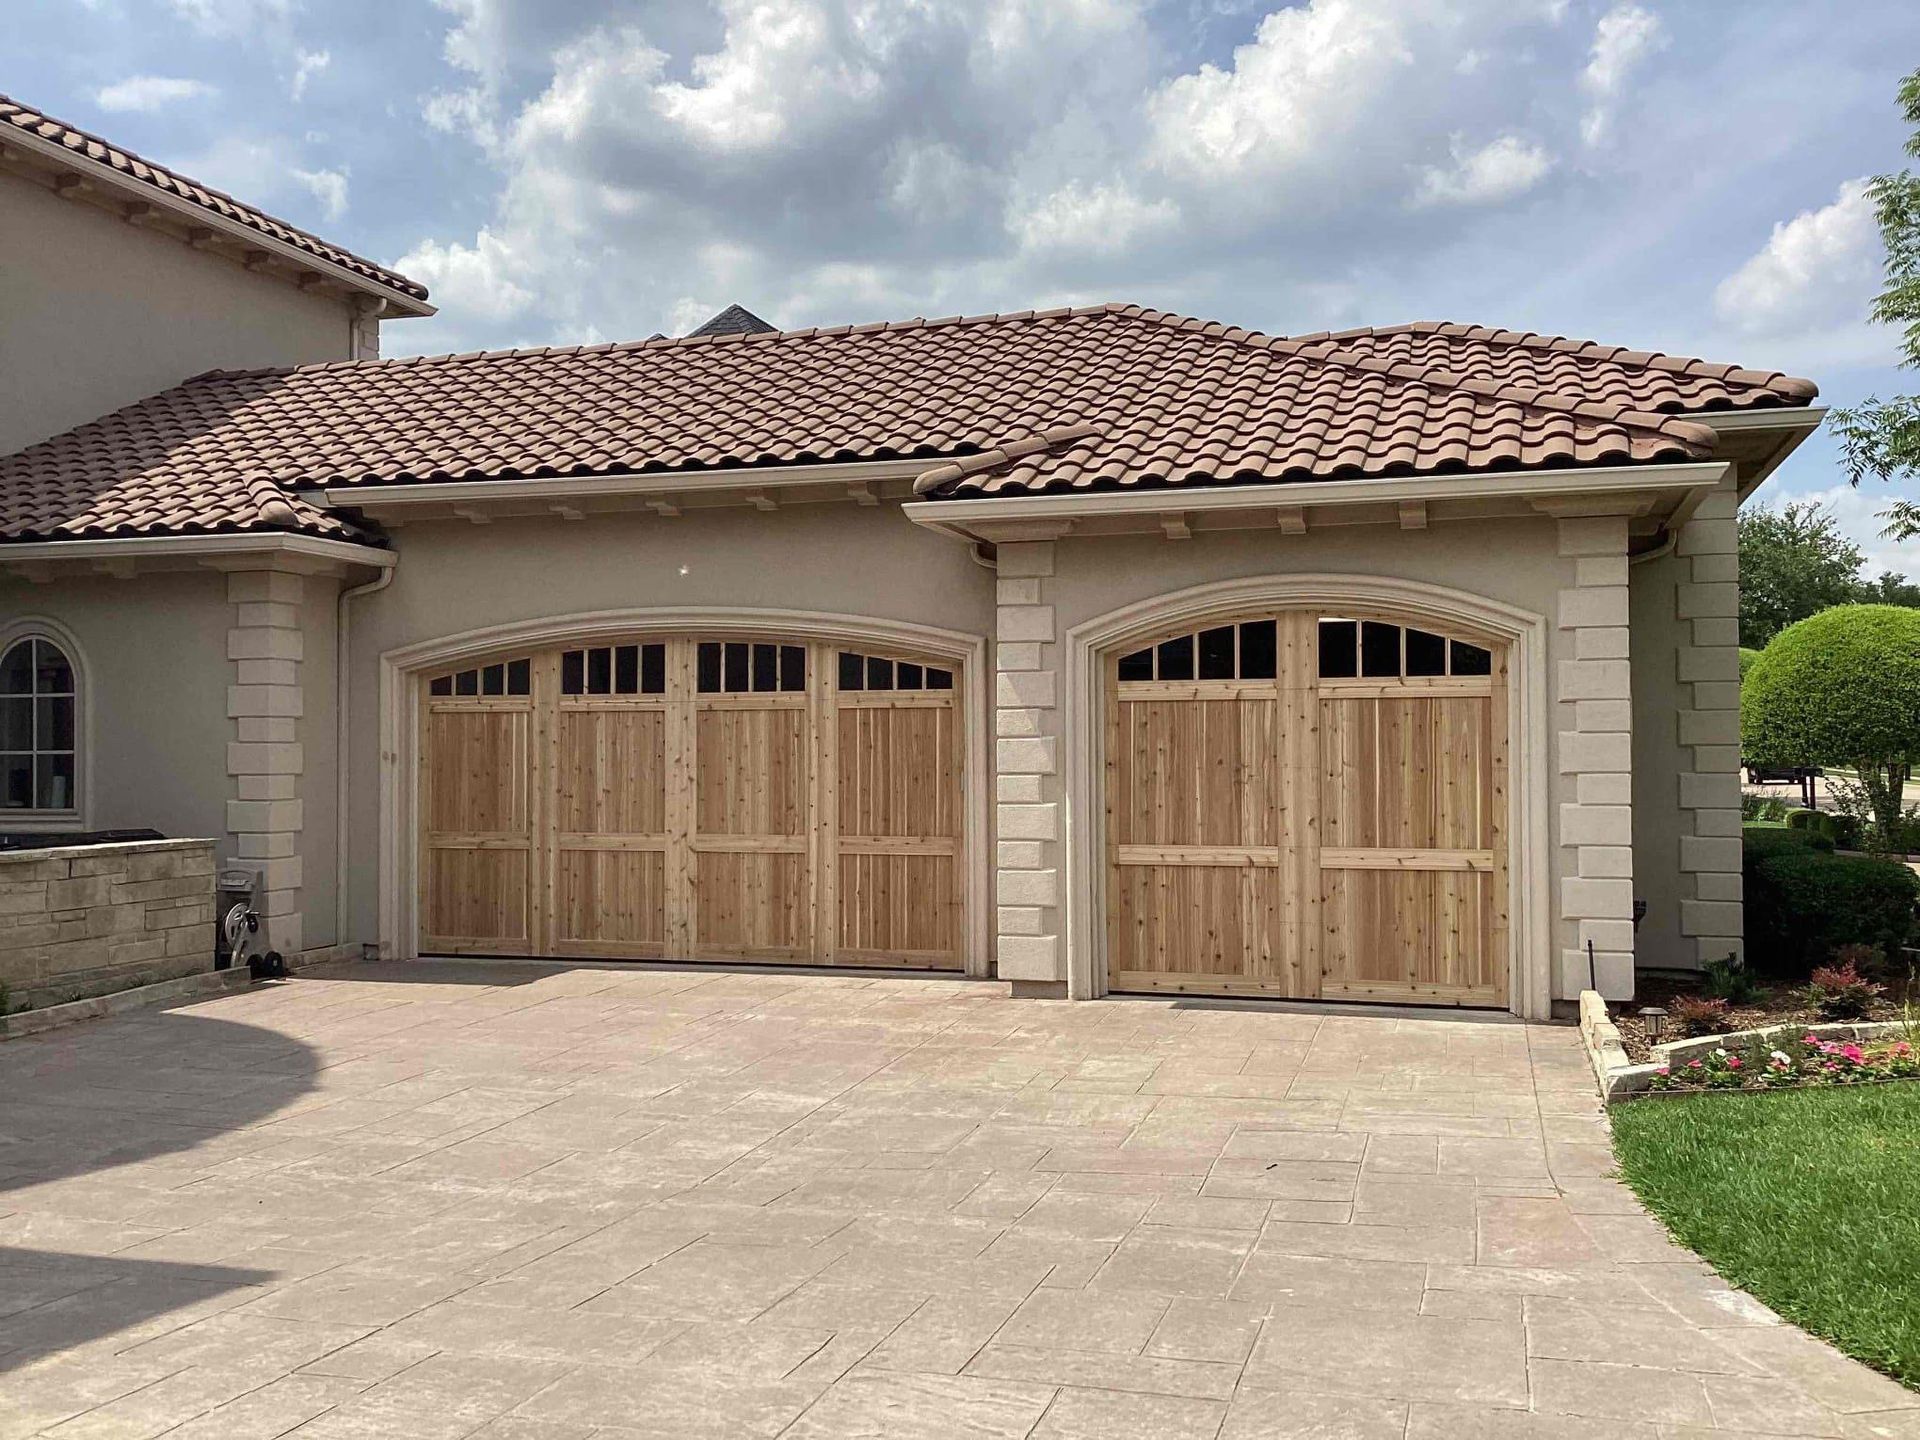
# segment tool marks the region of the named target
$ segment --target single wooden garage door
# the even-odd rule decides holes
[[[1507,683],[1505,650],[1487,637],[1451,636],[1384,618],[1288,610],[1211,623],[1109,657],[1107,718],[1108,978],[1112,990],[1326,997],[1459,1005],[1505,1005],[1507,994]]]
[[[423,677],[421,711],[421,949],[426,952],[773,961],[962,968],[962,742],[956,671],[945,661],[790,641],[688,636],[562,647]]]

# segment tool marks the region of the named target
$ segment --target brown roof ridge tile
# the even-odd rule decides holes
[[[1318,339],[1339,339],[1417,334],[1435,334],[1495,345],[1546,352],[1640,368],[1655,369],[1682,375],[1707,377],[1767,391],[1782,397],[1788,403],[1808,403],[1820,394],[1815,381],[1777,371],[1757,371],[1713,361],[1658,352],[1638,351],[1597,341],[1536,332],[1525,332],[1446,321],[1415,320],[1382,326],[1360,327],[1341,332],[1322,332]]]
[[[1331,350],[1324,346],[1304,346],[1294,352],[1317,362],[1375,373],[1436,389],[1452,389],[1505,401],[1538,411],[1556,412],[1666,435],[1709,454],[1719,439],[1711,426],[1612,402],[1565,395],[1530,386],[1463,375],[1457,372],[1400,361],[1388,361],[1347,351]],[[1280,342],[1271,348],[1283,350],[1291,348],[1291,342]]]
[[[411,298],[426,301],[429,293],[425,285],[235,197],[54,116],[32,105],[0,92],[0,136],[13,129],[59,145],[68,155],[88,162],[127,181],[147,185],[229,219]]]
[[[995,448],[946,461],[925,471],[914,480],[913,491],[915,495],[924,495],[958,480],[1000,468],[1018,460],[1046,451],[1051,451],[1100,434],[1100,427],[1085,421],[1052,426],[1018,438],[1004,441]]]

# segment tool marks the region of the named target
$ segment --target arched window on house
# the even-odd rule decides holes
[[[4,829],[8,818],[58,818],[78,814],[78,691],[75,666],[63,646],[44,635],[32,634],[13,640],[0,654],[0,829]]]

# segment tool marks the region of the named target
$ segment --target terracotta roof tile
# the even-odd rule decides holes
[[[360,362],[206,375],[0,461],[0,539],[255,528],[352,535],[351,522],[292,493],[313,487],[651,472],[925,457],[921,491],[941,497],[1137,486],[1211,485],[1694,459],[1710,455],[1716,436],[1673,410],[1806,403],[1807,382],[1697,362],[1625,361],[1606,347],[1462,327],[1417,327],[1282,339],[1120,304],[991,317]],[[274,490],[288,498],[290,514],[267,502]]]
[[[429,291],[423,285],[220,192],[5,95],[0,95],[0,139],[11,129],[55,143],[72,156],[140,184],[148,185],[417,300],[426,300]]]

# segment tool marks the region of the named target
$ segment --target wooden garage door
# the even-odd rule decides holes
[[[944,661],[786,640],[689,636],[564,647],[424,678],[421,743],[421,948],[427,952],[777,961],[957,969],[963,965],[961,834],[962,751],[955,670]]]
[[[1110,658],[1107,736],[1108,966],[1111,989],[1500,1005],[1507,999],[1505,652],[1485,639],[1449,636],[1386,619],[1287,610],[1198,627]]]

